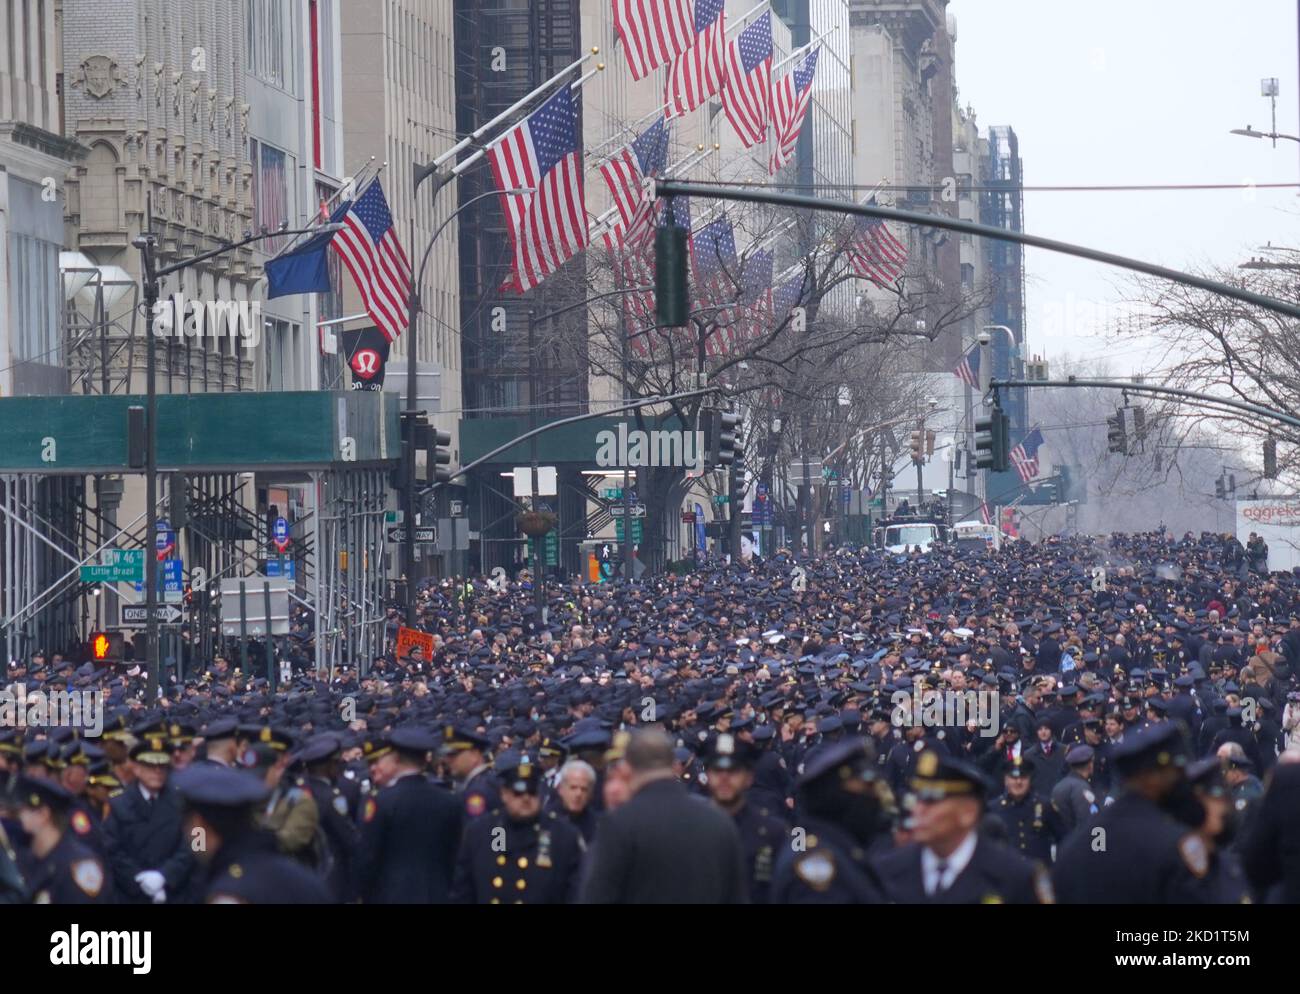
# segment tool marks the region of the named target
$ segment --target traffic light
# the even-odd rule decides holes
[[[933,429],[926,432],[925,444],[926,442],[926,456],[934,456],[936,440],[936,433]]]
[[[1220,500],[1226,499],[1226,488],[1223,476],[1216,479],[1216,498]]]
[[[740,416],[737,412],[714,410],[709,410],[708,415],[708,462],[715,467],[731,465],[736,459],[740,441],[739,430]]]
[[[1263,453],[1264,467],[1264,477],[1267,479],[1276,479],[1278,475],[1277,458],[1277,442],[1275,438],[1270,437],[1265,440]]]
[[[432,470],[433,482],[440,484],[447,483],[451,477],[450,469],[451,457],[451,436],[449,432],[435,428],[433,432],[433,440],[434,448],[432,458],[433,472]]]
[[[734,517],[741,514],[746,490],[746,483],[745,478],[746,470],[743,451],[738,453],[730,468],[729,479],[729,501],[731,509],[730,514]]]
[[[672,224],[657,228],[655,243],[655,287],[656,321],[658,325],[666,327],[679,327],[687,324],[689,309],[688,301],[687,250],[687,230]]]
[[[975,449],[976,453],[976,468],[1002,472],[1007,470],[1009,463],[1009,416],[995,407],[990,416],[976,421]]]
[[[1117,410],[1116,416],[1107,419],[1108,453],[1127,454],[1128,449],[1124,423],[1123,408]]]
[[[124,633],[118,632],[99,631],[91,634],[87,642],[87,654],[89,661],[98,664],[109,665],[123,662],[124,657]]]
[[[917,464],[924,462],[924,448],[923,434],[921,430],[913,430],[911,434],[910,444],[912,461]]]

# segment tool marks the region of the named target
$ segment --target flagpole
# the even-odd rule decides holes
[[[778,63],[773,66],[772,70],[773,74],[788,63],[804,54],[814,46],[822,41],[837,29],[839,25],[835,25],[825,32],[799,48],[793,51]]]
[[[454,177],[458,176],[485,156],[489,147],[485,147],[477,150],[470,156],[451,169],[449,175]],[[582,86],[605,67],[605,63],[599,63],[597,68],[583,75],[569,87],[573,91],[580,90]]]
[[[289,253],[304,240],[313,236],[313,229],[328,223],[328,215],[324,219],[319,216],[320,206],[329,207],[345,193],[348,187],[345,183],[322,205],[318,205],[315,219],[311,223],[307,229],[294,236],[279,253],[271,258],[279,258]],[[361,168],[357,176],[352,177],[352,189],[357,189],[362,185],[357,177],[364,175],[376,158],[373,154]],[[376,178],[388,164],[386,159],[376,170],[374,175],[367,182]]]
[[[665,101],[661,106],[643,116],[630,124],[621,128],[603,142],[595,147],[589,154],[596,155],[607,146],[616,142],[624,135],[659,116],[663,116],[664,112],[670,107],[672,101]],[[734,21],[724,27],[724,38],[745,27],[750,18],[770,6],[770,0],[764,0]]]
[[[600,52],[594,45],[591,50],[520,99],[485,124],[432,160],[432,164],[435,169],[440,168],[443,164],[452,159],[467,147],[478,141],[482,136],[547,90],[556,82],[594,57]]]

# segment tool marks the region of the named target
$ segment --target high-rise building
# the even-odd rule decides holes
[[[955,205],[938,194],[954,175],[952,115],[955,25],[947,15],[947,0],[849,0],[853,67],[853,135],[855,183],[864,185],[883,184],[880,203],[909,210],[955,216]],[[960,254],[956,237],[939,229],[906,229],[912,267],[924,273],[937,289],[925,320],[932,326],[960,290]],[[955,327],[941,334],[917,356],[920,369],[936,372],[952,369],[960,355],[960,334]]]
[[[456,142],[455,46],[452,5],[446,0],[342,0],[342,70],[346,83],[342,101],[347,173],[363,184],[377,169],[399,238],[417,271],[427,248],[430,254],[419,290],[421,302],[417,349],[421,396],[436,381],[438,402],[431,414],[437,427],[453,433],[453,451],[461,401],[461,347],[458,258],[460,226],[454,221],[443,228],[429,249],[434,233],[458,208],[456,183],[441,188],[434,202],[430,183],[423,184],[418,201],[413,201],[413,167],[428,163]],[[405,331],[392,343],[387,387],[405,391],[404,364],[410,352]],[[374,324],[365,316],[359,293],[345,274],[340,317],[363,316],[342,326],[357,329]],[[345,363],[333,363],[336,376],[347,377]]]
[[[0,284],[0,395],[64,392],[69,388],[59,331],[64,299],[59,273],[60,250],[63,243],[64,172],[88,151],[76,142],[64,138],[56,81],[59,73],[55,0],[25,0],[8,3],[0,19]]]

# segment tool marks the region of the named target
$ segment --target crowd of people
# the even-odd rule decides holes
[[[0,727],[0,900],[63,903],[743,903],[1222,903],[1300,901],[1300,577],[1242,569],[1221,537],[1160,532],[1010,542],[998,551],[844,549],[796,562],[790,555],[630,583],[549,585],[543,613],[528,582],[429,580],[419,594],[418,627],[434,635],[432,655],[387,656],[325,674],[307,667],[276,689],[219,656],[148,701],[143,673],[37,656],[10,664],[1,689],[103,691],[102,734],[66,727]]]

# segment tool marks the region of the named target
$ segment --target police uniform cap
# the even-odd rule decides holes
[[[38,777],[20,777],[17,783],[14,795],[22,805],[30,808],[49,807],[56,812],[66,810],[74,801],[73,794],[56,781]]]
[[[539,794],[541,784],[541,769],[530,754],[511,751],[500,756],[494,765],[494,769],[503,787],[519,794]]]
[[[755,748],[749,743],[728,732],[715,735],[706,743],[704,751],[704,766],[710,769],[742,769],[750,767],[755,759]]]
[[[939,801],[954,797],[971,797],[978,800],[988,792],[989,784],[981,770],[966,761],[942,754],[936,750],[926,750],[918,757],[911,787],[921,801]]]
[[[452,724],[448,724],[443,727],[440,747],[444,755],[473,749],[486,750],[489,745],[489,740],[474,730]]]
[[[1066,761],[1069,766],[1080,766],[1085,765],[1094,758],[1094,751],[1093,747],[1085,743],[1077,744],[1070,748],[1066,755]]]
[[[1023,755],[1006,761],[1003,765],[1004,775],[1023,778],[1031,777],[1037,767],[1032,758]]]
[[[1126,735],[1123,741],[1116,746],[1112,754],[1113,761],[1121,774],[1130,775],[1152,768],[1183,767],[1187,760],[1187,744],[1180,724],[1173,722],[1160,722],[1137,730]]]
[[[206,742],[235,737],[240,727],[238,719],[232,716],[228,716],[215,719],[203,727],[202,736]]]
[[[129,757],[133,761],[147,765],[166,766],[171,764],[172,760],[168,741],[164,734],[147,734],[140,738],[130,750]]]
[[[871,745],[855,736],[821,746],[808,756],[798,786],[805,786],[825,776],[835,776],[842,780],[854,778],[870,783],[878,779],[874,750]]]
[[[1217,757],[1209,756],[1188,764],[1186,768],[1186,774],[1190,783],[1214,796],[1224,796],[1227,792],[1227,788],[1223,778],[1223,768]]]
[[[262,780],[253,774],[212,764],[194,764],[176,773],[172,780],[180,794],[192,805],[222,808],[237,808],[258,804],[266,799],[271,791]]]
[[[439,742],[430,732],[423,728],[416,726],[407,725],[395,729],[388,738],[389,744],[398,751],[407,755],[420,757],[439,748]]]

